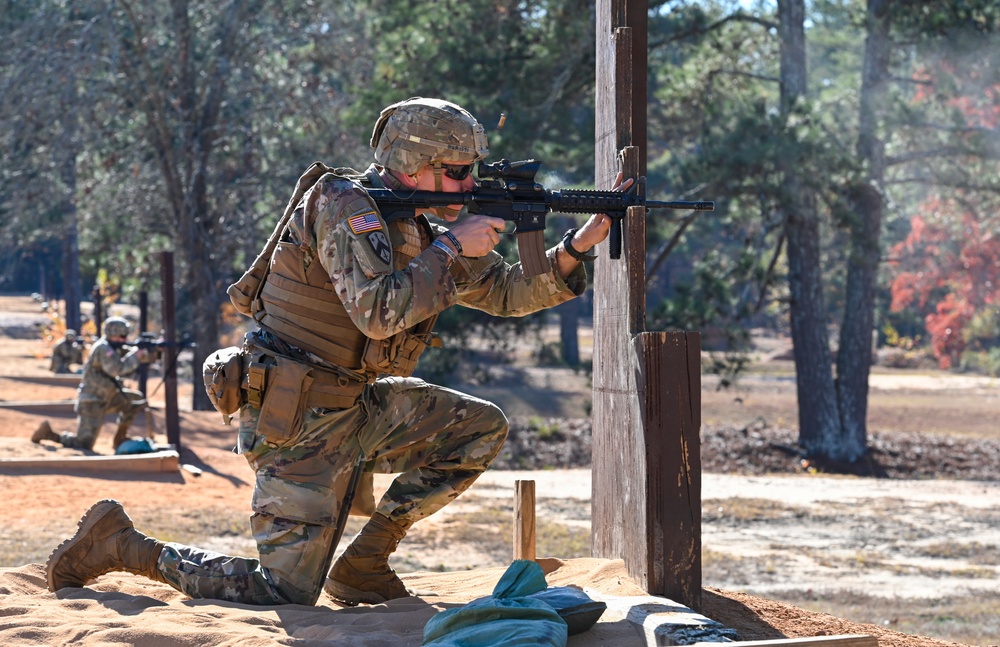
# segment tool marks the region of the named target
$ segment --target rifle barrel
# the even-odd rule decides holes
[[[651,209],[658,208],[704,211],[714,211],[716,204],[712,201],[646,201],[645,206]]]

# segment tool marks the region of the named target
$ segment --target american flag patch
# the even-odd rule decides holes
[[[348,219],[348,224],[355,235],[371,231],[380,230],[382,226],[375,212],[369,212],[354,216]]]

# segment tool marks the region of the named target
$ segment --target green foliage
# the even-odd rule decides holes
[[[531,416],[528,421],[529,430],[534,431],[537,435],[539,439],[543,441],[559,437],[561,433],[561,422],[557,419],[546,420],[536,416]]]
[[[486,126],[493,158],[525,159],[531,156],[582,179],[593,175],[593,95],[594,59],[593,5],[575,0],[549,0],[528,4],[506,0],[497,3],[484,0],[443,0],[431,3],[414,0],[368,0],[373,13],[367,25],[367,37],[373,46],[374,74],[363,87],[357,88],[359,100],[349,114],[352,125],[369,127],[378,111],[390,102],[413,96],[445,97],[468,108]],[[502,131],[496,128],[502,112],[507,116]],[[491,35],[485,47],[482,34]]]
[[[0,20],[0,278],[28,263],[58,267],[70,199],[75,206],[85,281],[103,269],[120,283],[126,301],[139,289],[157,290],[159,251],[175,250],[185,291],[198,287],[218,299],[261,248],[301,171],[315,159],[362,169],[372,159],[367,143],[376,114],[388,103],[414,95],[443,96],[470,108],[488,128],[493,158],[541,158],[546,186],[588,186],[592,182],[594,141],[595,7],[577,0],[543,0],[538,3],[473,0],[298,0],[244,5],[254,9],[230,24],[228,8],[203,0],[165,4],[43,0],[8,4]],[[647,250],[659,269],[648,281],[649,327],[703,330],[724,364],[738,366],[747,328],[785,326],[789,309],[784,227],[792,197],[786,194],[788,168],[804,178],[801,190],[817,197],[825,303],[831,322],[843,317],[848,234],[859,221],[844,195],[868,173],[856,151],[866,13],[862,0],[818,0],[807,5],[808,95],[790,109],[780,105],[780,43],[774,3],[672,0],[651,3],[649,17],[648,194],[655,199],[713,199],[718,211],[699,215],[681,231],[674,218],[649,217]],[[875,132],[886,141],[886,180],[878,189],[887,208],[882,229],[888,248],[907,239],[914,214],[927,215],[930,188],[969,207],[981,233],[972,236],[959,221],[937,223],[951,235],[955,260],[970,239],[996,236],[997,154],[997,4],[981,0],[959,3],[937,0],[905,12],[892,2],[891,81]],[[497,362],[510,358],[509,339],[532,337],[542,318],[499,322],[481,313],[453,308],[438,325],[448,346],[428,353],[421,370],[442,376],[471,355],[462,350],[486,344]],[[963,275],[954,263],[948,281],[928,289],[921,305],[879,314],[901,337],[926,338],[925,322]],[[973,352],[989,352],[995,343],[983,290],[967,280],[964,301],[976,305],[959,336]],[[218,304],[197,303],[181,295],[182,320]],[[184,50],[174,6],[185,9],[191,35]],[[554,220],[547,241],[554,244],[569,222]],[[239,34],[227,47],[221,35],[232,24]],[[513,246],[506,236],[500,250],[513,262]],[[188,65],[197,83],[182,84]],[[890,270],[880,293],[889,297]]]
[[[830,87],[848,77],[840,62],[856,61],[859,49],[843,31],[850,22],[839,5],[834,16],[818,15],[812,30],[825,32],[821,46],[841,57],[827,56],[820,69],[824,82],[812,85],[823,90],[784,113],[779,109],[778,42],[766,24],[773,16],[729,13],[733,7],[723,3],[670,4],[682,10],[661,14],[650,26],[651,59],[650,158],[649,167],[650,195],[701,196],[716,200],[716,213],[700,215],[682,237],[670,260],[652,281],[655,295],[678,303],[654,307],[654,323],[672,325],[685,320],[692,329],[709,319],[712,326],[747,327],[751,321],[770,326],[781,325],[785,308],[783,229],[787,203],[785,168],[795,168],[805,180],[804,189],[820,196],[830,216],[822,230],[827,240],[854,215],[845,206],[839,188],[858,173],[846,142],[841,140],[851,87]],[[676,225],[649,219],[650,250],[674,236]],[[837,284],[839,246],[826,245],[833,286]],[[718,297],[718,305],[692,305]],[[723,291],[711,285],[716,280],[727,286]],[[828,303],[839,303],[836,294]]]
[[[962,370],[972,372],[985,374],[994,377],[1000,377],[1000,346],[996,346],[987,350],[966,350],[961,355],[959,366]]]

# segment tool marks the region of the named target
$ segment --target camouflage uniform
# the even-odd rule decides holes
[[[260,559],[232,557],[168,542],[159,556],[158,569],[173,586],[190,596],[253,604],[316,603],[335,550],[352,473],[361,464],[366,472],[399,473],[374,511],[404,525],[431,515],[467,489],[497,455],[505,439],[509,424],[500,409],[491,403],[414,378],[386,375],[368,384],[352,407],[341,409],[306,408],[286,412],[290,416],[301,415],[301,423],[289,438],[264,437],[257,424],[262,410],[249,403],[241,410],[238,449],[256,472],[251,524]],[[582,265],[565,281],[553,271],[527,280],[495,252],[481,258],[462,258],[449,268],[447,254],[430,243],[444,229],[418,226],[418,218],[385,223],[380,216],[356,234],[350,219],[378,211],[358,182],[330,173],[315,185],[301,203],[316,205],[308,218],[293,217],[283,237],[302,249],[307,263],[320,263],[332,285],[328,298],[341,300],[355,325],[370,338],[383,339],[409,328],[456,303],[501,316],[519,316],[562,303],[584,292],[587,277]],[[336,369],[319,357],[290,346],[266,328],[247,335],[248,346],[267,348],[326,369]],[[376,165],[365,173],[369,183],[384,187]]]
[[[90,450],[94,447],[98,435],[107,413],[118,413],[118,427],[126,428],[147,403],[141,392],[124,388],[120,378],[134,373],[140,365],[139,351],[134,349],[122,355],[120,350],[113,347],[105,337],[101,337],[92,347],[87,361],[84,366],[75,409],[78,416],[77,432],[64,432],[58,435],[63,446]]]
[[[71,373],[71,364],[83,364],[83,354],[82,347],[77,343],[74,335],[67,335],[58,342],[53,347],[50,370],[55,373]]]

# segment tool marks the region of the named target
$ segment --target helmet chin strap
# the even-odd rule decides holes
[[[438,192],[443,192],[443,168],[440,161],[434,161],[432,165],[435,183],[435,190]],[[441,218],[456,218],[461,214],[461,209],[457,210],[449,207],[435,207],[430,210],[436,215]]]
[[[432,167],[433,165],[433,169],[435,184],[435,191],[439,192],[443,192],[443,182],[442,178],[443,174],[443,167],[440,161],[434,161]]]

